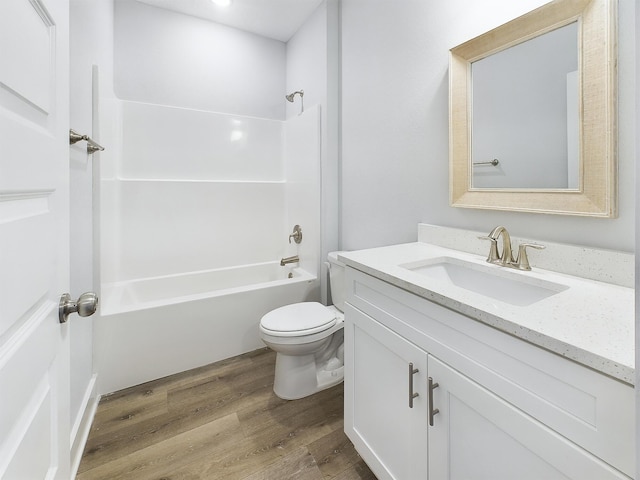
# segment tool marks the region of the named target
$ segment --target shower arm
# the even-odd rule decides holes
[[[286,100],[292,103],[294,102],[295,95],[297,94],[300,96],[301,100],[301,109],[300,113],[301,115],[304,111],[304,101],[303,103],[304,90],[299,90],[287,95],[285,95]]]

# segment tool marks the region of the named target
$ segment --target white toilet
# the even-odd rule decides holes
[[[317,302],[305,302],[288,305],[271,311],[262,317],[260,324],[260,332],[263,342],[277,353],[274,384],[274,392],[280,398],[290,400],[302,398],[342,382],[344,377],[344,339],[343,335],[344,319],[344,264],[338,261],[336,251],[328,254],[331,293],[334,305],[325,306]]]

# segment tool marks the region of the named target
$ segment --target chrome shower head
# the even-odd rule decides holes
[[[301,97],[302,98],[304,94],[304,90],[300,90],[287,95],[285,97],[287,101],[292,102],[294,101],[294,98],[296,94],[299,94]]]

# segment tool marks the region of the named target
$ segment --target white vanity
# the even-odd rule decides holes
[[[378,479],[543,480],[564,479],[599,480],[632,478],[635,470],[634,403],[633,288],[536,268],[540,260],[557,254],[553,247],[532,256],[532,272],[521,272],[485,263],[486,256],[419,242],[346,253],[339,257],[347,264],[347,304],[345,314],[345,431]],[[590,255],[585,249],[578,249],[571,268],[579,268],[580,258]],[[467,231],[468,243],[488,247]],[[595,259],[594,266],[601,262],[605,271],[610,259]],[[608,274],[591,270],[591,277]]]

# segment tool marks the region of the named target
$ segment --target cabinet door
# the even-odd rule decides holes
[[[345,431],[362,457],[379,479],[418,480],[427,478],[427,433],[426,414],[427,410],[426,379],[427,357],[426,353],[358,310],[347,304],[345,314]],[[413,383],[413,392],[418,394],[410,405],[411,383]]]
[[[429,375],[438,386],[432,390],[433,404],[429,407],[440,410],[434,417],[433,426],[429,426],[429,478],[441,480],[514,480],[544,480],[569,479],[590,480],[629,479],[627,477],[476,383],[429,355],[428,362]]]

